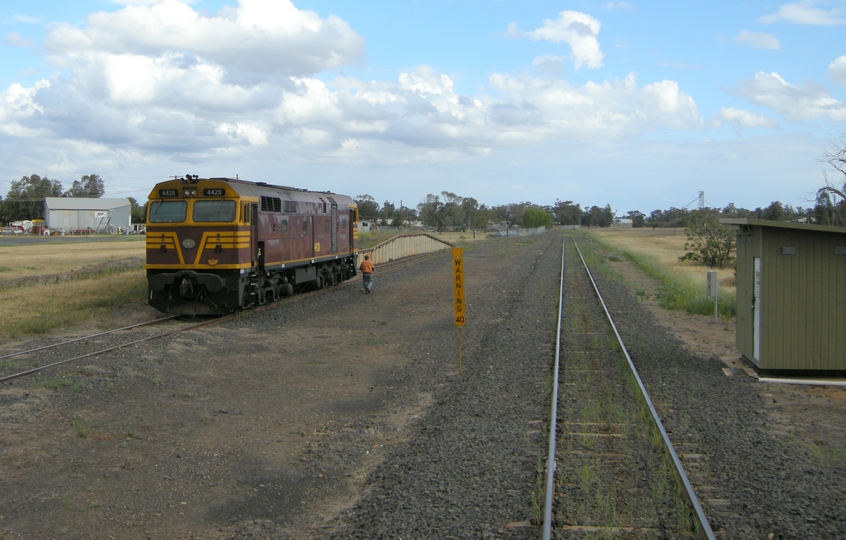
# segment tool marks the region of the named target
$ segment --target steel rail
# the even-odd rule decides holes
[[[73,361],[95,356],[127,347],[136,344],[157,339],[180,332],[195,329],[204,326],[218,323],[233,317],[222,317],[224,318],[213,319],[199,323],[186,327],[176,329],[163,333],[147,337],[104,349],[38,367],[25,371],[2,377],[0,377],[0,382],[3,382],[30,374]]]
[[[574,244],[601,305],[614,332],[642,395],[650,411],[653,420],[662,437],[665,447],[673,462],[678,479],[683,484],[685,496],[693,510],[700,527],[700,533],[709,540],[716,540],[714,533],[698,499],[686,474],[679,458],[648,393],[626,348],[609,311],[602,297],[597,285],[577,244],[573,238]]]
[[[557,330],[554,365],[553,372],[553,389],[549,428],[548,454],[546,467],[545,490],[545,495],[542,536],[543,540],[550,540],[551,536],[553,494],[554,494],[554,475],[556,467],[555,455],[557,424],[557,416],[561,334],[563,303],[565,240],[562,240],[561,268],[560,275]]]
[[[36,348],[0,356],[0,360],[10,358],[21,355],[44,350],[60,346],[101,336],[120,331],[155,324],[181,316],[179,315],[168,315],[154,320],[127,326],[77,338],[56,343]]]

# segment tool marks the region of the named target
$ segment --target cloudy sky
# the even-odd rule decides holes
[[[163,0],[3,0],[0,15],[0,196],[8,191],[9,182],[33,173],[61,180],[67,189],[84,174],[97,173],[105,180],[108,198],[130,196],[143,201],[155,183],[174,175],[227,176],[347,194],[415,206],[429,194],[447,191],[490,205],[527,201],[543,205],[569,199],[586,206],[610,204],[617,213],[687,206],[703,191],[709,205],[767,206],[772,200],[807,207],[826,176],[819,158],[846,130],[846,0],[807,0],[794,3],[714,1],[710,2],[498,0]]]

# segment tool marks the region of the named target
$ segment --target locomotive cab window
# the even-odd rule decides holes
[[[303,227],[302,228],[303,234],[309,233],[308,232],[308,218],[304,218],[302,223]]]
[[[202,200],[194,202],[193,211],[193,220],[196,222],[231,222],[235,221],[236,213],[236,202],[231,200]]]
[[[185,221],[187,210],[187,203],[184,201],[152,201],[150,204],[149,221],[153,223],[168,223],[181,222]]]
[[[286,220],[282,220],[281,225],[281,230],[282,234],[287,234],[288,230],[288,221]]]
[[[324,232],[330,232],[330,222],[329,220],[325,220],[324,223]]]

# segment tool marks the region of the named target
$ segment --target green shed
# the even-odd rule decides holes
[[[759,372],[846,372],[846,228],[746,219],[722,219],[721,223],[737,227],[737,317],[736,344],[740,353],[755,365]]]

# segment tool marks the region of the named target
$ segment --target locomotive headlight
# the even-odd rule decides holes
[[[196,197],[197,195],[197,188],[195,187],[189,187],[191,188],[185,187],[187,188],[183,188],[183,195],[186,197]]]
[[[193,239],[188,238],[183,240],[182,244],[185,249],[191,249],[195,247],[196,243]]]

